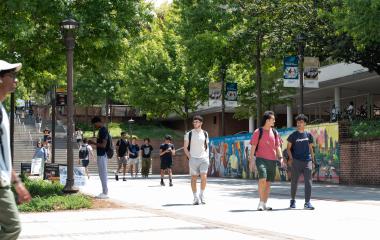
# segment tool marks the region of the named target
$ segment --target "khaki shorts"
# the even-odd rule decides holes
[[[189,161],[189,171],[191,176],[197,176],[201,174],[207,174],[209,165],[209,158],[195,158],[191,157]]]
[[[138,158],[129,158],[128,163],[129,165],[133,164],[132,165],[138,164],[139,160]]]
[[[127,156],[122,156],[124,157],[119,157],[118,159],[118,163],[119,165],[124,164],[128,164],[128,160]]]

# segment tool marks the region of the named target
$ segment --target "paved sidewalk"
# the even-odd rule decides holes
[[[158,175],[148,179],[129,179],[125,182],[109,179],[109,192],[111,200],[124,204],[126,208],[118,209],[86,210],[48,213],[22,214],[23,230],[20,239],[123,239],[165,239],[172,238],[195,239],[240,239],[360,239],[364,236],[368,239],[378,239],[378,225],[380,221],[380,188],[351,187],[335,185],[315,184],[313,188],[312,204],[317,208],[313,211],[303,210],[303,186],[300,184],[296,210],[288,210],[290,183],[275,183],[272,188],[272,193],[269,203],[275,210],[260,212],[256,211],[258,201],[256,181],[236,179],[223,179],[215,178],[209,179],[206,193],[207,199],[206,205],[193,206],[189,178],[185,176],[175,176],[173,187],[160,187]],[[80,190],[86,194],[97,195],[101,189],[100,180],[96,177],[91,177],[86,186]]]

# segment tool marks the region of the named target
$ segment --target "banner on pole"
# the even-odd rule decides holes
[[[229,82],[227,84],[226,82],[226,87],[225,102],[226,106],[231,107],[237,107],[238,104],[237,103],[238,92],[237,91],[237,83],[233,83]]]
[[[299,87],[299,77],[298,60],[298,56],[288,56],[284,57],[284,71],[283,75],[284,83],[284,87]]]
[[[313,57],[304,57],[304,63],[303,61],[304,70],[303,74],[304,78],[304,87],[313,88],[319,88],[319,84],[318,79],[320,63],[319,62],[319,58]]]
[[[209,83],[209,106],[212,107],[220,107],[222,104],[222,86],[221,82],[212,82],[214,83]]]

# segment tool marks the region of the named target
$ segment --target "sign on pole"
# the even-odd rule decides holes
[[[221,82],[212,82],[214,83],[209,83],[209,106],[212,107],[220,107],[222,104],[222,86]]]
[[[304,87],[313,88],[318,88],[319,86],[318,78],[319,72],[320,63],[319,62],[319,58],[313,57],[304,57],[304,64],[303,62],[304,68]]]
[[[226,82],[226,87],[225,102],[226,106],[233,107],[237,107],[238,104],[237,103],[238,94],[237,89],[237,83]]]
[[[299,87],[299,77],[298,60],[298,56],[288,56],[284,57],[284,71],[283,75],[284,83],[284,87]]]

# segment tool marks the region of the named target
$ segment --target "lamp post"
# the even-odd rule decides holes
[[[67,177],[66,184],[63,191],[66,193],[73,193],[78,192],[78,189],[74,188],[74,171],[73,150],[73,108],[73,56],[75,44],[74,31],[79,27],[79,23],[73,19],[65,19],[60,24],[61,30],[64,37],[64,42],[66,49],[67,71]]]
[[[129,127],[129,131],[131,135],[131,140],[132,138],[132,134],[133,136],[132,131],[132,126],[135,122],[136,121],[132,119],[132,116],[131,119],[128,120]]]
[[[299,71],[300,87],[300,104],[299,113],[304,113],[304,99],[303,94],[304,90],[303,75],[303,65],[304,55],[305,41],[305,37],[302,33],[298,35],[297,35],[296,39],[298,46],[299,67]]]

